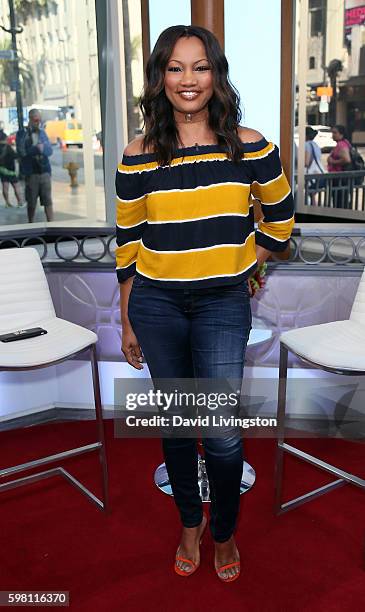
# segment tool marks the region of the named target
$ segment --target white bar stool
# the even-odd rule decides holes
[[[303,361],[317,368],[334,373],[353,376],[365,375],[365,271],[364,271],[356,294],[349,319],[295,329],[283,333],[280,338],[280,354],[278,400],[277,411],[277,428],[278,434],[277,445],[276,468],[275,507],[276,514],[281,514],[347,483],[353,484],[365,490],[365,480],[338,467],[332,465],[285,442],[285,424],[288,351],[299,357]],[[283,459],[286,452],[323,470],[338,478],[326,485],[284,503],[282,501],[283,473]]]
[[[90,353],[98,438],[96,442],[37,459],[0,470],[0,479],[36,468],[42,467],[50,463],[87,453],[97,451],[100,460],[103,496],[101,500],[62,466],[58,466],[0,484],[0,492],[56,475],[60,475],[79,490],[100,509],[106,510],[108,505],[107,465],[106,459],[102,410],[96,353],[97,335],[92,331],[57,317],[54,308],[47,281],[37,250],[33,248],[22,248],[0,249],[0,335],[28,328],[42,327],[46,330],[46,334],[9,343],[0,342],[0,372],[32,370],[60,363],[88,349]]]

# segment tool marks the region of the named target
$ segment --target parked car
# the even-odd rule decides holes
[[[331,128],[329,126],[317,125],[310,125],[313,129],[318,131],[318,133],[314,140],[319,146],[321,149],[322,153],[326,153],[331,151],[336,145],[336,142],[333,140]],[[298,127],[296,127],[294,131],[294,141],[298,147],[299,141]]]
[[[16,132],[14,132],[9,135],[8,135],[7,139],[7,143],[11,145],[11,146],[15,146],[16,144]]]
[[[69,119],[65,120],[56,120],[48,121],[43,125],[51,144],[58,144],[63,147],[77,146],[78,148],[82,148],[83,142],[82,124],[75,119]]]

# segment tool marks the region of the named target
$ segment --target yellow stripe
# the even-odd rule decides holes
[[[117,199],[116,201],[117,207],[117,224],[124,226],[132,226],[142,222],[146,220],[146,209],[145,198],[139,201],[129,202],[125,201],[121,201]]]
[[[289,185],[284,173],[282,173],[278,178],[265,185],[261,185],[256,182],[253,182],[251,188],[251,192],[255,198],[259,199],[263,204],[272,204],[277,202],[285,197],[288,193],[290,189]]]
[[[265,234],[275,239],[282,240],[286,240],[290,237],[295,221],[294,216],[287,221],[278,223],[273,223],[260,221],[258,224],[258,228]]]
[[[153,279],[161,279],[172,280],[176,279],[187,280],[197,280],[204,277],[233,275],[238,274],[256,261],[255,241],[254,234],[247,238],[246,244],[238,246],[228,246],[205,250],[203,249],[192,252],[170,253],[157,253],[146,250],[141,243],[138,255],[138,271]]]
[[[115,250],[116,260],[116,267],[126,267],[135,262],[137,257],[138,250],[140,246],[140,241],[138,241],[121,246],[117,246]]]
[[[227,185],[223,184],[209,189],[199,189],[190,191],[172,192],[149,193],[147,200],[147,212],[148,220],[152,222],[176,221],[199,218],[207,216],[213,216],[226,213],[236,213],[247,214],[249,211],[249,203],[248,198],[250,191],[250,185]]]
[[[183,163],[192,163],[201,161],[218,160],[223,160],[227,159],[227,154],[218,152],[216,153],[212,153],[200,154],[176,157],[171,162],[172,167],[179,165]],[[118,165],[118,170],[124,173],[139,172],[151,170],[155,169],[160,166],[157,161],[152,161],[133,165],[127,165],[120,162]]]
[[[258,151],[250,152],[244,152],[244,158],[254,159],[256,158],[260,158],[267,155],[273,151],[275,147],[273,143],[269,142],[267,146],[262,149]]]
[[[118,163],[118,168],[119,172],[127,173],[140,172],[147,170],[152,170],[158,167],[158,166],[157,162],[153,161],[152,162],[146,163],[142,163],[134,165],[126,165],[122,163]]]

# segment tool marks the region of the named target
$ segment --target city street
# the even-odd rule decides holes
[[[63,152],[59,146],[53,146],[53,154],[50,158],[52,169],[52,173],[54,181],[64,183],[62,182],[69,183],[69,178],[67,170],[63,168],[63,161],[76,161],[81,166],[78,172],[78,180],[79,184],[84,184],[83,152],[82,149],[74,148],[70,148]],[[103,186],[104,182],[102,163],[102,153],[94,152],[94,158],[95,178],[97,186]]]
[[[53,146],[53,154],[50,159],[52,168],[52,194],[54,206],[54,221],[65,221],[86,218],[86,199],[83,166],[78,170],[77,174],[79,186],[71,189],[69,175],[67,169],[63,168],[64,154],[58,146]],[[19,208],[16,204],[16,199],[12,188],[10,185],[10,202],[13,208],[5,208],[2,192],[0,198],[0,225],[11,225],[27,223],[27,215],[26,206]],[[105,204],[104,181],[102,165],[102,153],[94,152],[95,167],[95,192],[97,216],[97,221],[105,221]],[[65,154],[66,161],[74,160],[83,165],[82,149],[69,149]],[[36,213],[35,222],[42,222],[46,220],[42,207],[38,205]],[[24,182],[20,182],[21,190],[24,198]]]

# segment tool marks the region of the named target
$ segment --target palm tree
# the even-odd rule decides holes
[[[19,76],[22,95],[25,105],[31,104],[34,99],[34,94],[35,90],[34,85],[34,81],[31,64],[18,52]],[[0,83],[10,86],[14,78],[13,60],[0,60]],[[0,41],[0,50],[9,50],[12,48],[10,40]]]

